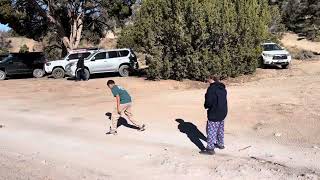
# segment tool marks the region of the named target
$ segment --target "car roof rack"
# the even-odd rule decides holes
[[[102,49],[100,48],[76,48],[78,49],[74,49],[69,52],[73,53],[77,53],[87,51],[96,51]]]
[[[269,39],[270,40],[266,40],[262,43],[275,43],[275,42]]]
[[[77,48],[72,50],[99,50],[101,48],[97,48],[95,47],[93,48]]]

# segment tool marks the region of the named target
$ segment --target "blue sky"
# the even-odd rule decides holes
[[[8,31],[10,28],[6,25],[4,25],[0,23],[0,31]]]

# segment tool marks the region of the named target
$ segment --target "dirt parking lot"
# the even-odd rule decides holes
[[[113,110],[115,103],[110,91],[106,87],[106,81],[111,78],[96,78],[87,82],[47,79],[14,79],[0,82],[0,160],[0,179],[6,180],[17,179],[34,179],[38,180],[67,179],[73,180],[86,179],[113,179],[216,179],[320,179],[320,173],[320,61],[305,62],[295,61],[292,67],[288,70],[267,69],[263,70],[259,69],[255,75],[227,81],[230,113],[226,121],[226,149],[213,156],[202,156],[198,154],[199,149],[189,139],[186,134],[179,132],[177,118],[195,124],[201,132],[205,133],[206,114],[203,108],[204,84],[190,81],[179,82],[173,81],[148,81],[138,77],[122,78],[114,77],[113,79],[127,89],[134,98],[134,111],[136,119],[145,122],[148,128],[144,133],[122,126],[118,129],[118,136],[106,136],[110,122],[104,114]]]

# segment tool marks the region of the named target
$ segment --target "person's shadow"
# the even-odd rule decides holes
[[[200,150],[205,150],[205,147],[201,141],[201,140],[206,141],[207,141],[207,139],[204,135],[197,127],[197,126],[190,122],[185,122],[184,120],[180,119],[176,119],[176,123],[177,121],[179,123],[178,128],[180,132],[185,133],[192,143],[196,145]]]
[[[125,118],[121,117],[118,119],[117,127],[123,126],[129,128],[138,130],[139,128],[139,127],[129,124],[127,120]],[[111,120],[112,113],[108,112],[104,115],[108,118],[107,119]]]

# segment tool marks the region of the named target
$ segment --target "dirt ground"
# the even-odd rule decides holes
[[[293,33],[285,33],[282,39],[281,40],[282,44],[286,47],[290,49],[294,48],[297,49],[310,51],[318,53],[320,53],[320,43],[318,42],[313,42],[306,39],[302,37],[299,37],[297,34]]]
[[[45,180],[68,179],[72,180],[87,179],[91,180],[150,179],[204,179],[320,179],[320,65],[320,61],[295,61],[289,70],[272,69],[258,70],[255,75],[227,81],[230,112],[226,121],[226,150],[217,151],[215,156],[202,156],[198,154],[199,148],[187,138],[197,135],[197,129],[205,134],[206,114],[203,105],[206,84],[189,81],[180,82],[172,81],[162,81],[154,82],[135,77],[123,78],[114,77],[93,79],[87,82],[77,82],[66,80],[44,79],[14,79],[0,82],[0,180],[20,179]],[[112,111],[115,103],[110,91],[106,87],[106,81],[111,78],[126,88],[134,98],[134,108],[135,118],[148,126],[144,133],[124,126],[119,127],[118,136],[108,136],[104,134],[109,130],[110,121],[105,117],[105,113]],[[180,133],[176,119],[183,119],[186,123],[182,125],[190,134]]]

